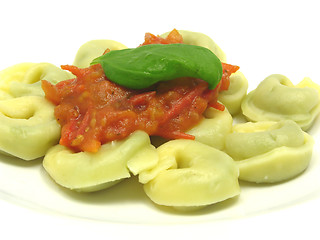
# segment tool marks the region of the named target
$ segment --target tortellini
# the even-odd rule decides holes
[[[119,141],[115,141],[102,145],[98,152],[94,153],[84,152],[78,152],[76,153],[61,145],[53,146],[45,156],[43,162],[43,166],[51,177],[60,185],[75,191],[88,192],[100,190],[111,186],[126,178],[130,178],[130,172],[136,175],[153,167],[158,163],[158,156],[155,149],[150,143],[149,136],[144,132],[140,131],[136,131],[124,140]]]
[[[212,108],[208,108],[204,113],[204,119],[197,125],[185,133],[195,136],[195,140],[220,150],[224,149],[225,139],[226,135],[231,132],[233,120],[230,114],[226,108],[224,111],[222,111]]]
[[[312,81],[309,77],[305,77],[302,81],[297,84],[296,87],[302,88],[307,87],[313,88],[317,90],[320,94],[320,85],[319,85]]]
[[[149,181],[144,186],[144,190],[151,200],[157,204],[162,205],[185,209],[197,207],[205,206],[231,198],[238,195],[240,191],[238,180],[239,171],[234,161],[225,153],[216,149],[196,141],[188,140],[172,140],[160,146],[157,150],[159,157],[159,162],[151,171],[142,173],[145,179],[149,177]]]
[[[28,96],[44,96],[44,92],[41,88],[41,80],[46,80],[54,84],[64,80],[74,78],[73,74],[63,70],[50,63],[21,63],[12,66],[5,69],[0,72],[0,91],[3,91],[7,93],[7,97],[1,97],[2,94],[0,92],[0,99],[6,99],[15,97]]]
[[[32,160],[43,156],[50,147],[58,143],[60,136],[60,126],[57,122],[54,116],[54,106],[44,98],[44,93],[42,90],[40,80],[44,79],[53,83],[72,78],[72,74],[61,69],[49,63],[20,63],[5,69],[0,72],[0,151],[5,154],[11,155],[26,160]]]
[[[272,122],[242,123],[234,125],[233,129],[233,133],[228,135],[226,139],[226,146],[225,150],[236,162],[240,170],[240,174],[239,179],[252,182],[261,183],[273,183],[289,179],[299,174],[306,169],[311,159],[314,141],[312,137],[306,133],[302,131],[300,127],[292,120],[284,120],[279,122]]]
[[[73,64],[78,67],[81,68],[89,67],[91,62],[96,58],[102,55],[107,49],[114,50],[119,50],[127,48],[126,46],[116,41],[112,40],[91,40],[84,44],[80,47],[77,53],[74,61]]]
[[[226,62],[226,56],[225,54],[217,44],[208,36],[202,33],[184,30],[178,30],[178,32],[182,35],[183,41],[185,44],[201,46],[207,48],[213,52],[222,62]],[[171,32],[167,32],[163,34],[160,36],[164,38]]]
[[[36,96],[23,96],[25,97],[14,98],[0,101],[0,152],[27,160],[32,160],[43,156],[50,147],[58,143],[60,136],[60,127],[54,116],[54,106],[42,97]]]
[[[248,94],[243,101],[241,107],[244,115],[251,121],[278,121],[288,119],[292,120],[299,124],[303,130],[308,130],[320,112],[320,100],[319,93],[316,89],[308,87],[295,87],[289,79],[282,75],[278,74],[273,74],[260,83],[256,89]]]
[[[0,89],[0,101],[3,100],[12,98],[12,96],[8,93],[7,92]]]
[[[238,71],[235,73],[231,74],[230,79],[230,85],[228,89],[229,90],[222,91],[219,93],[218,100],[225,105],[228,110],[233,117],[235,115],[241,112],[241,103],[245,96],[246,96],[248,87],[248,82],[243,73],[242,73]]]

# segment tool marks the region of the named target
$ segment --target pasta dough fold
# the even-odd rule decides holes
[[[102,145],[98,152],[94,153],[84,152],[73,152],[69,149],[61,145],[53,146],[45,156],[43,161],[43,165],[45,169],[55,182],[64,187],[81,192],[90,192],[99,190],[110,187],[122,180],[130,177],[130,172],[136,175],[153,167],[158,163],[158,156],[155,149],[150,143],[149,136],[144,132],[140,131],[136,131],[124,140],[119,141],[115,141]]]
[[[71,73],[65,71],[49,63],[20,63],[7,68],[0,72],[0,152],[7,154],[26,160],[32,160],[43,156],[50,147],[58,143],[60,135],[60,127],[54,116],[54,106],[44,98],[44,93],[41,87],[41,80],[46,80],[54,83],[74,77]]]
[[[234,125],[232,134],[228,135],[226,139],[226,146],[225,150],[236,162],[240,170],[240,174],[239,179],[247,181],[261,183],[265,182],[270,183],[286,180],[294,177],[306,169],[311,159],[314,141],[310,135],[302,131],[300,127],[294,122],[290,120],[285,120],[278,122],[272,122],[244,123]]]
[[[237,114],[241,111],[241,104],[243,100],[247,94],[248,84],[248,82],[243,73],[242,73],[238,71],[235,73],[231,74],[230,79],[230,85],[228,89],[229,90],[221,91],[218,96],[218,100],[224,105],[225,105],[228,110],[232,116],[236,115]]]
[[[222,111],[212,108],[208,108],[204,113],[204,117],[199,124],[194,127],[185,133],[195,136],[195,140],[220,150],[224,149],[226,135],[231,133],[232,126],[233,120],[230,114],[226,108],[224,111]]]
[[[320,112],[320,100],[319,93],[316,89],[309,87],[304,87],[294,86],[290,80],[284,76],[279,74],[273,74],[260,83],[256,89],[248,94],[243,101],[241,107],[244,115],[251,121],[277,121],[289,119],[294,121],[300,125],[303,130],[308,130]]]
[[[49,148],[54,145],[57,144],[60,136],[60,127],[54,116],[54,106],[42,97],[36,96],[23,96],[25,97],[14,98],[0,101],[0,151],[7,154],[26,160],[30,160],[38,158],[44,155]]]
[[[5,97],[1,97],[2,94],[0,92],[0,100],[5,99],[18,97],[25,96],[44,96],[44,93],[41,87],[41,80],[46,80],[54,84],[64,80],[74,78],[74,75],[55,66],[55,65],[48,63],[21,63],[12,66],[5,69],[0,72],[0,90],[7,93]]]
[[[159,157],[159,163],[150,171],[141,173],[144,178],[149,178],[149,181],[143,186],[146,193],[152,201],[160,205],[190,208],[209,205],[238,195],[240,191],[238,181],[238,169],[234,161],[226,154],[216,149],[196,141],[188,140],[172,140],[160,146],[157,150]]]

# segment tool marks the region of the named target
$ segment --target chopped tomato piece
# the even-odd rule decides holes
[[[234,73],[239,70],[239,66],[229,64],[225,63],[222,63],[223,73],[221,81],[220,91],[228,90],[230,83],[230,76],[233,72]]]
[[[145,36],[145,41],[140,45],[157,44],[166,44],[179,43],[183,43],[183,39],[180,33],[175,29],[171,31],[166,38],[163,38],[158,35],[159,36],[154,35],[150,33],[146,33]]]

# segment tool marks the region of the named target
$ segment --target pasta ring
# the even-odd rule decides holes
[[[0,152],[26,160],[32,160],[43,156],[51,146],[57,144],[60,136],[60,127],[54,116],[54,106],[42,97],[36,96],[26,96],[18,98],[14,98],[0,101]]]
[[[306,169],[310,161],[312,154],[314,142],[312,137],[308,134],[302,131],[300,127],[294,122],[290,120],[276,122],[264,122],[236,124],[233,129],[233,133],[227,136],[226,141],[226,153],[230,155],[236,162],[240,171],[239,179],[251,182],[262,183],[272,183],[287,180],[296,176]]]
[[[185,209],[205,206],[231,198],[239,194],[240,192],[238,181],[238,169],[234,161],[225,153],[216,149],[196,141],[190,140],[172,140],[160,146],[157,150],[159,157],[159,162],[157,166],[150,171],[143,174],[151,179],[144,186],[144,190],[150,199],[157,204],[162,205]]]
[[[0,92],[0,99],[6,99],[15,97],[28,96],[44,96],[44,93],[41,87],[41,80],[46,80],[54,84],[64,80],[74,78],[74,75],[55,66],[55,65],[48,63],[21,63],[12,66],[5,69],[0,72],[0,91],[7,93],[6,96],[1,97],[2,94]]]
[[[154,147],[150,144],[150,140],[148,134],[142,131],[136,131],[124,140],[119,141],[115,141],[102,145],[98,152],[94,153],[86,152],[73,152],[69,149],[61,145],[57,145],[51,148],[45,156],[43,162],[43,166],[48,173],[54,180],[58,184],[64,187],[80,192],[89,192],[101,190],[112,186],[124,179],[130,177],[130,173],[136,175],[143,171],[150,169],[156,165],[158,161],[158,156]]]
[[[315,119],[320,112],[320,98],[319,93],[316,89],[308,87],[295,87],[287,77],[279,74],[273,74],[268,77],[259,84],[257,88],[248,94],[242,102],[241,107],[244,115],[251,121],[269,121],[292,120],[299,124],[300,127],[304,130],[308,130],[312,125]]]

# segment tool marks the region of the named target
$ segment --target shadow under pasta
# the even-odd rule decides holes
[[[18,167],[24,167],[24,168],[28,167],[32,167],[37,166],[41,164],[43,159],[42,157],[30,161],[26,161],[22,159],[15,157],[4,152],[0,150],[0,161],[5,164],[12,165]]]
[[[55,183],[53,179],[51,179],[46,173],[46,177],[50,180],[46,180],[47,184],[52,186],[58,194],[63,194],[63,196],[79,202],[85,203],[96,204],[111,204],[129,202],[144,202],[148,200],[143,190],[143,186],[139,183],[137,177],[133,177],[125,179],[120,182],[109,188],[93,192],[77,192],[61,186]]]

